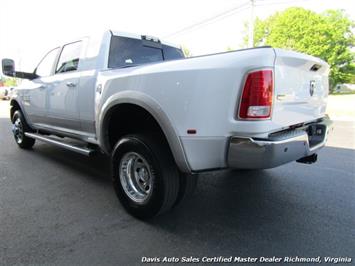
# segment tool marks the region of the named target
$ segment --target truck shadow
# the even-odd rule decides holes
[[[262,227],[269,223],[276,225],[275,221],[293,223],[289,221],[289,217],[294,217],[295,209],[291,208],[303,202],[300,197],[305,193],[309,196],[314,188],[321,180],[312,180],[321,166],[316,164],[310,165],[292,163],[285,166],[268,170],[226,170],[200,174],[197,188],[193,195],[171,211],[162,216],[157,217],[145,223],[178,234],[192,230],[196,230],[203,234],[207,233],[205,226],[213,224],[216,230],[220,227],[236,230],[238,227],[251,230],[258,227]],[[85,157],[81,155],[45,144],[39,143],[34,148],[33,152],[44,160],[53,160],[60,167],[70,168],[76,176],[84,178],[92,182],[99,183],[104,186],[111,186],[111,180],[110,157],[100,154],[94,157]],[[355,158],[355,150],[326,147],[321,154],[334,154],[348,158]],[[352,173],[337,169],[335,174],[350,174]],[[298,190],[302,190],[298,196]],[[310,201],[305,204],[312,204]]]
[[[280,216],[285,211],[269,202],[279,202],[279,195],[275,193],[270,195],[270,190],[275,189],[277,193],[278,180],[268,171],[261,171],[225,170],[200,174],[198,185],[194,194],[166,214],[143,222],[148,228],[153,227],[173,234],[188,237],[193,231],[200,238],[204,235],[211,237],[217,232],[237,231],[243,228],[252,229],[266,223],[271,222],[276,216]],[[111,179],[110,158],[104,155],[98,155],[94,157],[87,157],[42,143],[36,143],[33,150],[31,156],[41,157],[40,160],[52,161],[61,169],[68,169],[77,178],[83,178],[85,182],[89,181],[97,184],[99,190],[101,186],[111,187]],[[124,210],[118,212],[134,223],[139,221],[131,218]],[[114,201],[118,209],[123,208],[118,201]]]
[[[27,152],[32,152],[37,154],[42,157],[43,160],[51,160],[58,164],[60,168],[70,168],[73,172],[73,174],[77,174],[77,176],[82,176],[94,182],[107,183],[111,184],[111,170],[110,159],[108,156],[99,153],[92,157],[87,157],[77,153],[69,151],[46,144],[37,141],[33,149]]]
[[[342,224],[350,224],[354,214],[351,210],[351,199],[354,187],[345,184],[353,184],[353,166],[355,155],[355,150],[349,149],[326,147],[320,153],[320,161],[313,165],[306,165],[293,163],[273,169],[260,171],[223,171],[200,174],[199,183],[196,191],[192,197],[166,214],[142,223],[128,215],[117,201],[112,202],[113,209],[119,208],[119,212],[111,216],[122,216],[116,222],[116,226],[120,227],[120,223],[126,224],[128,220],[131,226],[144,226],[145,230],[158,231],[169,234],[178,239],[187,239],[193,243],[200,243],[204,245],[218,245],[220,250],[244,241],[250,245],[249,236],[262,242],[275,241],[281,245],[287,240],[302,245],[313,238],[326,243],[329,235],[326,227],[319,227],[319,223],[324,217],[328,219],[339,219],[333,217],[342,217]],[[68,151],[38,142],[32,151],[15,152],[17,157],[24,159],[34,157],[36,161],[45,163],[51,166],[66,169],[77,178],[97,184],[97,189],[111,187],[110,159],[106,156],[102,155],[90,158]],[[9,145],[14,145],[11,134],[6,132],[1,128],[0,144],[4,146]],[[347,227],[337,227],[341,234]],[[102,190],[106,193],[107,189]]]

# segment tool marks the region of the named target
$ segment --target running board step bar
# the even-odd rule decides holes
[[[41,141],[66,149],[72,151],[88,156],[92,155],[95,151],[96,150],[88,148],[84,147],[80,147],[72,144],[61,142],[63,141],[58,140],[38,134],[25,132],[25,136]]]

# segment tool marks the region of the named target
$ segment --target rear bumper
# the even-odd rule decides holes
[[[228,167],[233,168],[256,169],[263,169],[272,168],[316,153],[321,148],[325,146],[329,133],[332,129],[332,121],[326,116],[322,121],[310,124],[305,127],[291,131],[277,133],[272,135],[269,139],[256,139],[245,137],[232,136],[230,140],[227,158]]]

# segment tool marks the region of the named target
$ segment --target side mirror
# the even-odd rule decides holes
[[[2,59],[2,71],[4,75],[9,76],[15,76],[15,65],[14,60],[10,59]]]
[[[27,79],[32,80],[38,78],[39,76],[34,73],[29,73],[25,72],[15,71],[15,65],[14,60],[10,59],[2,59],[2,71],[4,75],[14,77],[23,79]]]

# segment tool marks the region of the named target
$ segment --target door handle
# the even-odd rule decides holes
[[[68,82],[67,81],[66,86],[70,88],[76,87],[76,84],[73,82]]]
[[[40,90],[46,89],[47,86],[46,85],[42,85],[40,86],[39,87]]]

